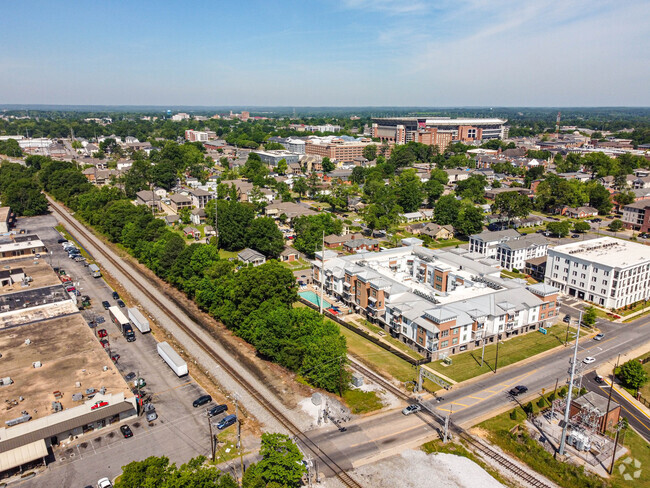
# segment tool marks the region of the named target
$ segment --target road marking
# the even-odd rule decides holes
[[[623,398],[627,401],[630,402],[618,388],[614,387],[614,391],[615,391]],[[635,407],[635,409],[641,413],[650,420],[650,416],[642,410]],[[606,379],[604,379],[605,382],[610,386],[611,386],[611,382]],[[600,386],[601,389],[605,389],[607,387]],[[645,424],[644,424],[640,421],[638,422],[641,422],[645,427]],[[650,427],[646,427],[650,430]],[[624,407],[623,406],[621,405],[623,409]]]
[[[423,426],[421,424],[414,427],[412,427],[396,432],[391,433],[380,437],[374,438],[369,439],[366,441],[351,445],[349,445],[350,449],[367,443],[379,441],[383,439],[391,437],[400,435],[413,430],[421,429]],[[429,429],[428,425],[424,425],[425,430]]]
[[[470,398],[478,400],[484,400],[484,398],[480,397],[472,396],[468,396],[468,398]]]
[[[152,394],[152,399],[154,396],[158,396],[164,393],[175,390],[176,389],[181,388],[188,385],[192,383],[192,380],[190,380],[177,386],[164,390],[153,393]]]
[[[463,407],[468,407],[469,405],[464,404],[456,402],[452,402],[453,405],[459,405]]]

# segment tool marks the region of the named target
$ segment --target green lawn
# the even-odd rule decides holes
[[[641,394],[645,399],[650,401],[650,382],[647,382],[644,386],[639,389],[639,391]],[[650,378],[650,362],[649,362],[645,364],[644,363],[643,368]],[[649,357],[650,357],[650,353],[648,353],[638,358],[639,359],[643,359]]]
[[[308,262],[302,259],[298,259],[298,260],[290,262],[281,262],[281,264],[292,271],[299,271],[309,269],[311,269],[312,265]]]
[[[343,398],[353,414],[362,414],[381,409],[383,405],[380,399],[376,393],[372,391],[367,392],[355,389],[344,391]]]
[[[228,251],[221,249],[219,249],[219,255],[221,259],[227,259],[232,258],[237,259],[237,256],[238,252]]]
[[[358,321],[353,323],[367,329],[372,332],[381,336],[381,339],[388,343],[392,346],[411,357],[411,358],[419,360],[425,358],[402,342],[392,337],[384,331],[379,327],[371,323],[364,319],[360,325]],[[383,335],[380,334],[383,332]]]
[[[532,332],[504,341],[499,347],[498,367],[500,368],[517,362],[563,344],[566,334],[566,327],[558,324],[549,328],[548,333],[544,335],[537,331]],[[459,382],[493,371],[496,355],[496,342],[485,347],[484,365],[480,368],[482,348],[481,348],[451,356],[452,365],[444,366],[442,360],[433,362],[429,366],[454,380]]]
[[[445,240],[435,241],[431,243],[430,248],[442,248],[462,245],[467,243],[469,241],[459,240],[461,239],[451,238],[453,239]]]

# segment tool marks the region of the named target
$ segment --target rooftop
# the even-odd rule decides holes
[[[38,288],[46,287],[60,284],[60,281],[56,273],[42,260],[36,260],[30,258],[26,259],[13,260],[10,262],[5,261],[7,264],[0,266],[0,271],[7,271],[11,273],[21,268],[24,274],[32,279],[28,287],[24,287],[19,283],[15,283],[11,285],[0,287],[0,296],[21,291],[32,290]]]
[[[85,393],[88,388],[98,389],[105,387],[107,393],[131,395],[130,389],[80,314],[76,313],[68,316],[24,325],[6,330],[0,330],[0,349],[4,355],[0,359],[0,367],[3,377],[10,377],[14,381],[11,385],[1,387],[4,400],[17,400],[22,396],[25,400],[14,406],[6,404],[4,409],[0,410],[0,425],[4,426],[5,421],[19,417],[21,411],[26,410],[33,419],[52,414],[53,391],[59,391],[63,394],[59,400],[64,410],[81,404],[72,400],[73,393]],[[42,367],[34,368],[33,362],[41,362]],[[24,343],[29,338],[30,344]]]
[[[641,244],[610,237],[603,237],[557,246],[548,253],[565,254],[609,267],[627,267],[650,262],[650,247]]]

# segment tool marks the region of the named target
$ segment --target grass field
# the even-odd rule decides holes
[[[372,391],[367,392],[355,389],[344,391],[343,398],[353,414],[361,414],[370,412],[381,409],[383,405],[380,399],[376,393]]]
[[[221,259],[227,259],[232,258],[237,259],[237,256],[238,252],[227,251],[222,249],[219,249],[219,255]]]
[[[361,323],[358,321],[353,321],[353,323],[364,328],[381,336],[382,340],[383,340],[395,348],[411,357],[411,358],[419,360],[425,358],[419,354],[415,351],[402,342],[394,338],[387,334],[379,327],[371,323],[364,319]],[[385,333],[383,335],[379,334],[383,332]]]
[[[563,344],[566,334],[566,327],[559,325],[549,327],[547,335],[535,331],[504,341],[499,347],[498,368],[512,364],[533,356]],[[485,346],[484,366],[480,367],[482,350],[478,348],[470,351],[451,356],[452,362],[451,366],[444,366],[442,360],[433,362],[429,366],[454,380],[460,382],[494,370],[496,355],[496,343]]]

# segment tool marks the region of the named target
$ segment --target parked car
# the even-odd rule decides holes
[[[99,329],[97,332],[98,336],[101,338],[107,337],[108,335],[108,331],[107,333],[106,329]]]
[[[130,372],[125,376],[125,380],[127,381],[131,381],[131,380],[135,379],[136,375],[136,373],[134,372]]]
[[[599,341],[600,341],[604,338],[604,334],[602,333],[597,334],[594,338],[594,340]]]
[[[116,300],[118,300],[120,297],[118,293],[119,292],[113,291],[112,294],[112,298]]]
[[[132,431],[128,425],[124,425],[120,427],[120,429],[124,437],[125,438],[129,438],[133,436],[133,432]]]
[[[102,301],[102,305],[105,310],[108,310],[110,307],[110,303],[107,301]]]
[[[110,345],[108,340],[107,339],[104,339],[100,340],[100,343],[104,349],[107,349]]]
[[[603,377],[597,374],[596,374],[594,378],[594,380],[595,382],[600,384],[603,383],[604,379]]]
[[[403,409],[402,412],[405,415],[409,415],[417,412],[421,410],[421,406],[418,404],[412,404]]]
[[[102,478],[97,481],[97,488],[112,488],[113,486],[109,478],[104,477],[106,478]]]
[[[579,234],[572,234],[572,236],[571,237],[575,239],[577,239],[581,237]]]
[[[583,358],[583,363],[586,364],[591,364],[595,362],[596,360],[596,358],[590,356]]]
[[[120,299],[119,300],[118,298],[117,303],[120,308],[124,308],[125,307],[125,303]]]
[[[232,414],[225,417],[217,424],[217,428],[218,430],[222,430],[234,424],[237,420],[237,419],[236,415]]]
[[[207,413],[208,417],[213,417],[227,411],[228,410],[228,406],[224,404],[220,405],[217,405],[212,407],[207,410]]]
[[[59,238],[57,241],[57,243],[61,244],[69,242],[66,240],[68,239],[63,238]]]
[[[121,356],[119,354],[115,353],[111,355],[111,359],[116,363],[118,362]]]
[[[566,323],[570,323],[571,319],[570,315],[565,315],[563,319],[563,322]]]
[[[156,420],[158,417],[153,404],[151,403],[146,403],[144,406],[144,410],[146,418],[148,422],[152,422]]]
[[[529,390],[526,386],[522,385],[518,385],[509,391],[509,394],[513,396],[517,396],[521,394],[525,393]]]
[[[209,395],[203,395],[194,400],[193,405],[195,408],[206,404],[212,401],[212,397]]]

